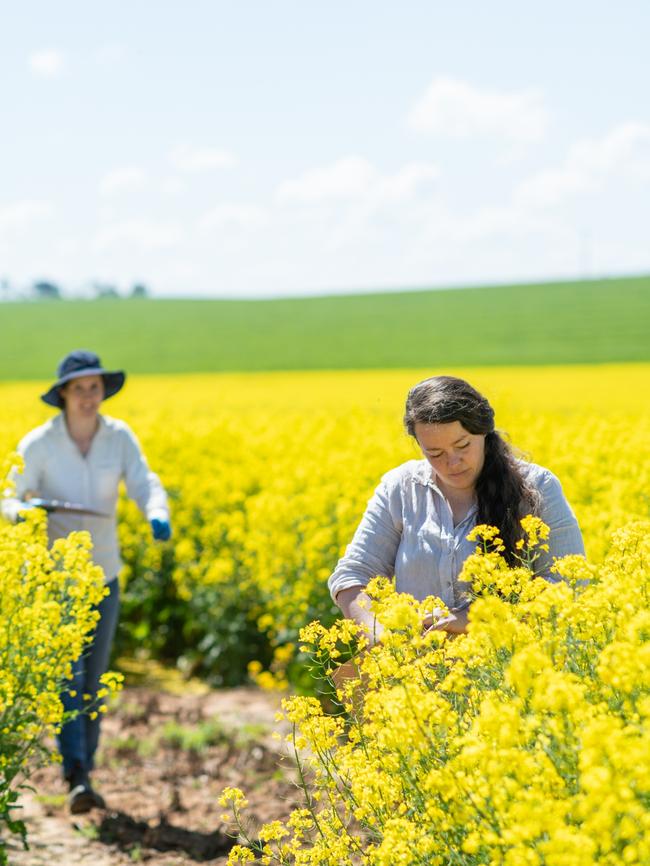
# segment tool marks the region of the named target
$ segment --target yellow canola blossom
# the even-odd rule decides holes
[[[125,390],[105,404],[106,413],[126,420],[138,434],[151,465],[160,475],[172,498],[173,540],[167,545],[152,545],[148,529],[133,502],[120,502],[120,538],[125,559],[123,621],[129,640],[126,651],[140,645],[166,658],[182,656],[184,665],[232,685],[245,679],[250,661],[262,661],[258,674],[266,684],[310,686],[303,657],[286,651],[304,624],[317,619],[329,625],[337,614],[326,589],[326,580],[353,533],[369,497],[384,472],[406,460],[422,456],[402,428],[403,406],[408,387],[426,376],[442,372],[462,375],[484,392],[495,406],[497,423],[526,458],[549,467],[559,478],[581,524],[590,562],[602,562],[612,530],[650,516],[650,416],[643,400],[650,378],[650,365],[610,365],[582,367],[279,373],[133,377]],[[25,432],[53,414],[37,399],[45,383],[1,384],[0,454],[10,451]]]
[[[586,577],[573,556],[557,562],[557,577],[573,579],[550,584],[502,564],[495,572],[492,552],[478,553],[464,579],[472,577],[475,596],[466,636],[422,636],[422,603],[391,591],[386,581],[374,581],[369,588],[375,614],[390,633],[358,659],[359,677],[338,687],[337,698],[344,713],[328,716],[317,699],[299,696],[284,700],[284,716],[293,728],[288,736],[300,768],[305,804],[284,824],[275,822],[231,855],[230,861],[275,864],[406,866],[497,864],[501,866],[641,866],[650,862],[650,657],[650,520],[619,532],[606,559]],[[302,631],[302,639],[318,654],[330,655],[332,647],[354,635],[313,623]],[[529,562],[545,536],[545,527],[525,519],[528,537],[523,553]],[[520,594],[513,600],[509,572],[516,571]],[[481,560],[488,566],[488,576],[481,578]],[[402,615],[405,603],[411,607],[413,617]],[[243,832],[242,815],[235,815]]]
[[[90,560],[90,536],[83,532],[73,533],[66,539],[58,540],[48,551],[45,513],[37,510],[25,512],[23,521],[14,526],[0,523],[0,836],[4,835],[3,823],[9,831],[25,836],[25,825],[12,814],[17,807],[19,787],[40,759],[54,758],[43,744],[44,735],[57,733],[66,719],[59,693],[70,676],[73,662],[80,656],[97,620],[96,607],[106,592],[102,572]],[[122,676],[110,673],[103,680],[106,687],[99,697],[119,688]],[[6,863],[6,848],[0,843],[0,863]],[[3,468],[8,469],[13,460],[8,460]]]

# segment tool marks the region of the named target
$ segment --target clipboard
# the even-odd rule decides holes
[[[82,504],[54,499],[46,499],[35,497],[27,500],[23,503],[25,508],[40,508],[44,510],[48,513],[66,513],[106,518],[110,518],[111,515],[89,508]]]

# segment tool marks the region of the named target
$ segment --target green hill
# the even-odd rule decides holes
[[[50,378],[58,360],[73,347],[95,348],[107,365],[121,365],[133,373],[462,366],[470,365],[588,363],[650,360],[650,276],[592,281],[290,299],[241,301],[211,300],[111,300],[0,304],[0,379]]]

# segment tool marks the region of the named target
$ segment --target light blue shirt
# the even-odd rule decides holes
[[[439,598],[451,609],[466,606],[465,594],[470,584],[457,580],[465,559],[476,550],[476,542],[467,541],[466,536],[476,524],[477,506],[473,506],[463,520],[455,527],[450,505],[437,485],[432,467],[427,460],[411,460],[385,474],[369,503],[352,540],[328,582],[333,599],[341,590],[355,586],[364,586],[377,575],[394,578],[397,591],[407,592],[420,600],[432,595]],[[575,516],[564,495],[559,480],[547,469],[535,464],[519,461],[527,480],[540,493],[541,505],[539,516],[550,528],[549,551],[542,554],[535,564],[537,573],[552,581],[556,579],[549,571],[554,559],[569,554],[584,554],[583,540]]]

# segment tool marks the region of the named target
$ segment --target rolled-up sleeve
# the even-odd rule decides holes
[[[155,518],[169,520],[169,510],[166,492],[157,474],[151,471],[143,454],[137,439],[131,430],[125,427],[124,432],[125,439],[124,464],[124,478],[128,495],[135,500],[143,514],[150,520]]]
[[[572,554],[585,555],[585,550],[582,535],[576,518],[571,507],[564,495],[561,484],[557,477],[550,470],[545,470],[538,486],[542,501],[540,517],[550,529],[550,535],[548,541],[549,548],[548,552],[543,552],[535,565],[535,572],[547,580],[555,583],[560,579],[557,575],[551,574],[550,569],[555,559]]]
[[[369,501],[365,512],[352,540],[328,581],[329,590],[334,600],[341,590],[356,586],[366,586],[372,578],[379,575],[393,577],[396,554],[400,542],[402,529],[399,516],[395,512],[395,507],[391,508],[391,491],[386,481],[382,481]]]

